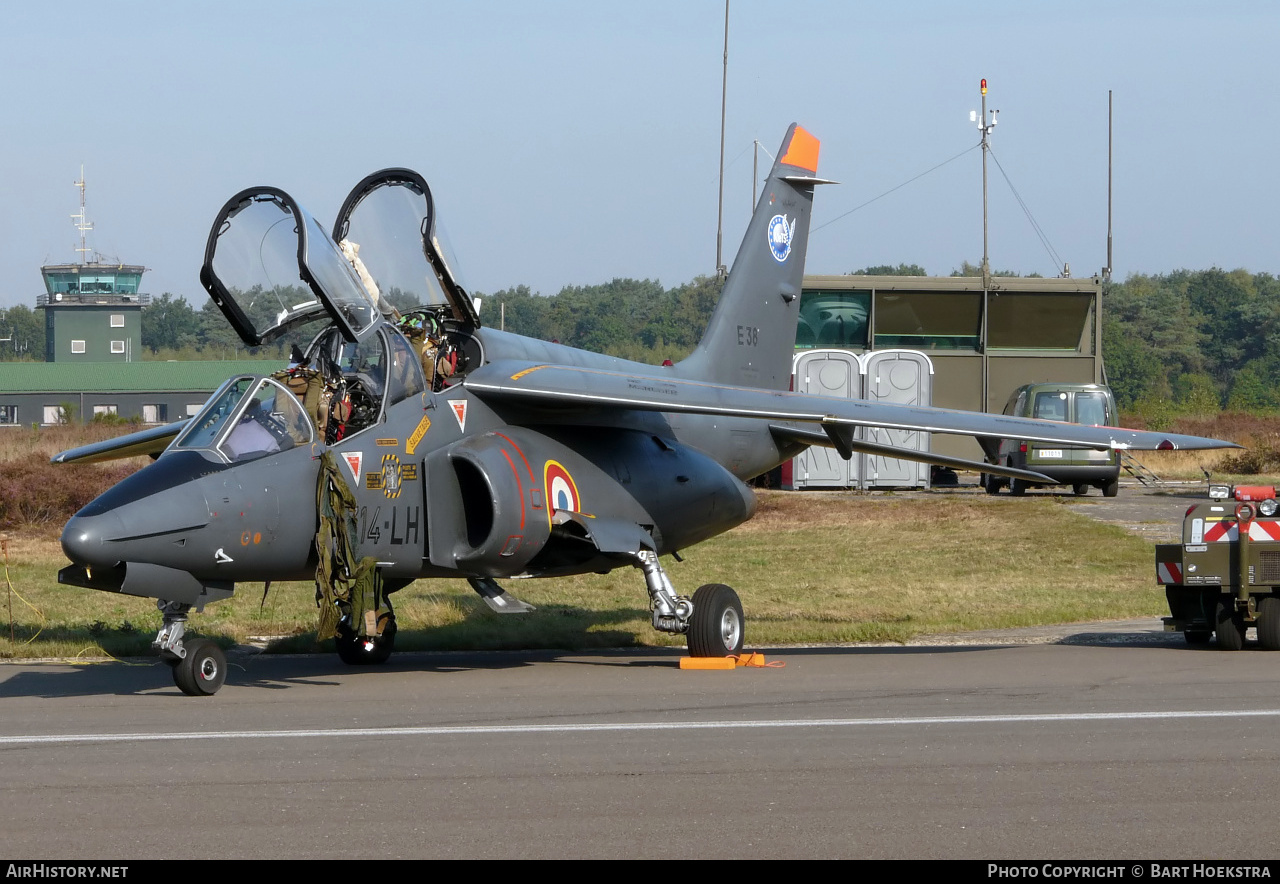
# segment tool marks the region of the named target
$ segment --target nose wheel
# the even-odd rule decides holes
[[[345,616],[338,626],[335,640],[336,650],[341,660],[346,664],[355,666],[370,665],[378,665],[386,662],[393,653],[396,631],[396,622],[393,612],[384,612],[378,619],[378,634],[371,636],[360,636]]]
[[[227,667],[226,657],[220,646],[208,639],[198,639],[185,643],[186,656],[179,659],[166,654],[165,659],[173,668],[174,682],[183,693],[189,696],[210,696],[217,692],[225,682]]]

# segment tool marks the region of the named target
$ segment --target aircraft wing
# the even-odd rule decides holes
[[[189,419],[179,421],[150,428],[123,436],[75,448],[59,453],[50,460],[54,463],[93,463],[146,455],[158,457],[186,425]]]
[[[769,428],[776,438],[838,449],[841,456],[847,459],[855,452],[863,453],[958,469],[983,472],[1007,478],[1014,478],[1029,482],[1054,484],[1055,480],[1048,476],[1034,471],[943,455],[930,451],[923,451],[853,439],[843,440],[839,446],[822,430],[795,424],[771,424]]]
[[[1195,436],[1073,424],[993,414],[776,391],[582,367],[513,361],[497,361],[470,373],[463,385],[483,400],[546,408],[575,406],[584,409],[634,409],[673,413],[705,414],[818,424],[842,454],[852,450],[854,430],[860,426],[1034,441],[1106,449],[1154,450],[1239,448],[1235,443]]]

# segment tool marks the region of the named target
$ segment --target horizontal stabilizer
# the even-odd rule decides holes
[[[189,418],[171,423],[153,427],[113,439],[78,447],[59,453],[50,460],[54,463],[94,463],[147,455],[154,459],[167,448],[172,441],[185,427]]]

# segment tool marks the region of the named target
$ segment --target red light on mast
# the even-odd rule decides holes
[[[984,77],[980,82],[981,94],[985,96],[987,93],[987,82]]]

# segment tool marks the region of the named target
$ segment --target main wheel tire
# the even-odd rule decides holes
[[[983,484],[985,492],[990,495],[998,494],[1002,484],[998,477],[988,474],[983,474]]]
[[[225,654],[217,644],[210,640],[201,638],[185,644],[186,656],[177,662],[173,668],[174,682],[184,694],[191,696],[212,696],[225,682],[227,667]]]
[[[382,624],[382,632],[375,638],[360,637],[345,619],[339,624],[335,642],[338,655],[343,662],[351,666],[379,665],[387,662],[394,650],[395,637],[397,629],[394,614],[385,612],[379,619]]]
[[[1088,494],[1089,486],[1084,483],[1077,483],[1072,486],[1073,494],[1076,496],[1085,496]]]
[[[1020,479],[1012,478],[1009,486],[1011,495],[1016,496],[1024,496],[1028,487],[1027,483]]]
[[[693,612],[687,633],[687,640],[690,657],[723,657],[742,653],[744,637],[744,617],[739,597],[731,587],[721,584],[708,584],[699,588],[692,597]]]
[[[1223,650],[1234,651],[1240,650],[1244,647],[1246,628],[1242,615],[1235,610],[1234,599],[1230,596],[1222,596],[1218,602],[1215,612],[1215,617],[1217,640],[1218,647]]]
[[[1259,645],[1266,650],[1280,650],[1280,598],[1272,595],[1262,599],[1259,606],[1257,626]]]
[[[1102,492],[1104,497],[1111,498],[1118,497],[1119,483],[1118,477],[1102,485]]]

